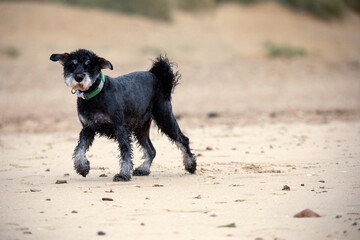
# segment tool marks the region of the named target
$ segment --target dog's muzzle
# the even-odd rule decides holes
[[[91,87],[92,83],[92,82],[88,74],[86,72],[85,74],[81,73],[82,74],[76,74],[68,76],[65,79],[65,83],[74,90],[86,91],[87,90]]]
[[[85,74],[76,74],[74,77],[74,78],[76,82],[80,82],[83,81],[83,80],[85,76]]]

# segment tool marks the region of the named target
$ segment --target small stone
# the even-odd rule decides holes
[[[98,176],[100,177],[109,177],[105,174],[101,174],[101,175]]]
[[[162,184],[154,184],[153,187],[164,187],[164,185]]]
[[[114,201],[112,198],[104,197],[103,196],[102,201]]]
[[[145,226],[145,225],[142,221],[140,224],[141,226]]]
[[[300,186],[305,186],[305,184],[301,184]]]
[[[282,189],[282,190],[289,191],[290,191],[290,187],[288,185],[284,185]]]
[[[106,233],[102,231],[98,231],[97,234],[98,235],[103,235],[101,236],[106,235]]]
[[[207,117],[210,118],[214,118],[219,117],[219,114],[215,112],[211,112],[207,114]]]
[[[198,194],[194,196],[193,199],[201,199],[201,196],[202,195]]]
[[[271,112],[270,114],[269,112],[269,117],[274,118],[278,117],[277,116],[277,113],[275,112]]]
[[[71,175],[69,173],[65,173],[64,176],[65,177],[69,177]]]
[[[357,224],[357,222],[355,222],[351,225],[354,226],[358,225]]]
[[[205,150],[208,151],[212,151],[213,149],[213,148],[208,146],[208,148],[207,146]]]
[[[74,210],[70,213],[79,213],[75,210]]]
[[[44,171],[49,172],[50,172],[50,169],[49,168]]]
[[[57,184],[65,184],[68,182],[65,180],[58,180],[54,183]]]
[[[40,192],[42,190],[38,189],[30,189],[30,192]]]
[[[306,209],[294,215],[295,218],[312,217],[321,217],[320,215],[313,211],[309,209]]]
[[[337,219],[342,217],[342,215],[336,215],[335,218],[337,218]]]

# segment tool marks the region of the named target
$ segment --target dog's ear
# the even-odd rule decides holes
[[[54,61],[55,62],[59,61],[60,64],[64,65],[65,62],[69,55],[68,53],[63,53],[65,54],[53,54],[50,56],[50,60]]]
[[[99,56],[98,60],[100,67],[103,69],[110,68],[108,69],[113,70],[113,66],[112,66],[111,62],[110,62],[107,60],[103,58],[100,58]]]

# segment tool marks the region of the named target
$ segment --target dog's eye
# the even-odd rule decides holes
[[[73,71],[76,69],[77,65],[76,63],[71,63],[69,67],[70,70]]]

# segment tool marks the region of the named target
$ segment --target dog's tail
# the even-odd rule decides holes
[[[172,67],[175,63],[170,62],[168,58],[165,56],[160,55],[160,56],[156,58],[150,70],[149,71],[155,75],[159,82],[158,84],[159,88],[160,91],[157,93],[164,97],[164,99],[170,101],[171,99],[171,94],[174,90],[181,76],[178,72],[174,73]]]

